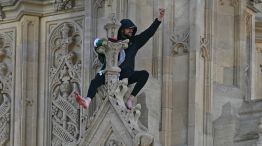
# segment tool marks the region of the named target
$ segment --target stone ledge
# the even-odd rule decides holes
[[[0,5],[3,6],[10,6],[14,5],[17,1],[18,0],[1,0]]]
[[[68,10],[58,11],[57,10],[54,6],[54,1],[49,0],[47,1],[25,1],[21,0],[23,1],[16,1],[18,2],[14,4],[16,5],[10,5],[3,7],[3,12],[4,12],[6,17],[5,18],[3,21],[0,21],[0,24],[8,23],[18,21],[24,15],[30,15],[43,17],[44,16],[49,16],[62,14],[66,13],[70,13],[84,10],[84,5],[85,1],[83,0],[76,0],[75,3],[74,8]]]

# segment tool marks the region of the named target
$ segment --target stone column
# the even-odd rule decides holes
[[[161,71],[162,69],[161,76],[161,110],[160,137],[161,144],[165,146],[171,146],[172,144],[172,124],[173,102],[173,56],[171,56],[169,48],[171,47],[170,44],[170,40],[171,34],[169,33],[173,31],[173,23],[169,23],[173,21],[174,14],[173,16],[173,10],[172,12],[174,5],[175,2],[167,1],[169,0],[165,0],[161,1],[158,1],[160,7],[162,7],[166,8],[166,13],[161,25],[162,29],[160,29],[161,36],[160,37],[160,48],[163,50],[160,50],[161,62]]]
[[[39,18],[36,16],[23,16],[21,20],[21,28],[20,36],[21,40],[17,50],[17,56],[22,56],[17,59],[17,66],[21,66],[17,70],[17,74],[16,95],[16,99],[21,99],[19,107],[16,107],[15,114],[16,112],[16,119],[20,119],[15,122],[19,122],[19,125],[16,125],[15,140],[14,145],[27,146],[33,146],[37,145],[37,127],[38,97],[38,62],[39,58],[38,54],[39,44]]]
[[[108,41],[107,39],[104,39],[101,47],[99,47],[97,51],[100,53],[101,53],[105,54],[106,58],[106,68],[105,83],[107,90],[108,96],[113,96],[115,91],[116,90],[118,86],[117,82],[119,81],[118,77],[121,70],[118,66],[118,55],[121,49],[124,49],[128,47],[128,44],[129,40],[126,40],[118,42],[115,43],[115,42]]]
[[[203,80],[201,79],[201,75],[203,78],[203,68],[201,65],[201,59],[200,52],[201,41],[200,36],[203,34],[204,30],[204,7],[205,1],[203,0],[190,0],[189,8],[190,14],[189,18],[190,22],[190,30],[189,41],[190,39],[189,46],[190,46],[189,51],[189,94],[188,92],[189,98],[189,105],[188,109],[189,113],[188,130],[188,146],[204,146],[204,130],[203,132],[204,127],[203,118],[204,120],[203,113]]]

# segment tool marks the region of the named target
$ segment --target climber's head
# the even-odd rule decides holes
[[[135,27],[129,27],[131,28],[126,28],[122,29],[122,34],[128,38],[131,38],[133,36],[134,28]]]
[[[117,39],[120,40],[129,39],[134,36],[137,30],[137,28],[135,24],[129,19],[123,19],[119,22],[121,23],[120,29],[119,27]]]

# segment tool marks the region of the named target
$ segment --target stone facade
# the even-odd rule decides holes
[[[0,7],[0,146],[95,146],[99,145],[112,146],[150,145],[159,146],[262,146],[262,140],[262,51],[262,0],[126,0],[0,0]],[[112,57],[107,57],[116,60],[108,60],[106,85],[99,88],[98,92],[88,111],[79,107],[74,98],[75,90],[85,96],[90,82],[96,73],[99,65],[96,54],[93,50],[93,41],[98,37],[115,37],[119,26],[119,21],[124,18],[131,18],[138,27],[138,34],[147,28],[158,15],[158,7],[166,7],[166,14],[162,23],[152,39],[138,52],[136,59],[136,70],[144,69],[150,72],[150,77],[146,85],[138,96],[134,110],[127,110],[124,103],[133,86],[127,86],[127,80],[119,81],[117,77],[119,70],[116,65],[117,52],[111,52]],[[108,42],[103,46],[116,51],[127,42],[114,44]]]

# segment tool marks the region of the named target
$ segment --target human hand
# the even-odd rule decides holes
[[[165,9],[163,8],[159,8],[159,13],[158,20],[161,21],[162,21],[163,18],[165,14]]]

